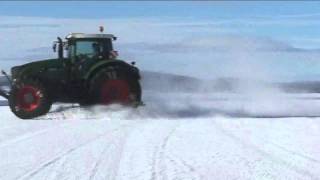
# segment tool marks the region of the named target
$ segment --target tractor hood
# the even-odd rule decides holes
[[[29,63],[23,65],[17,66],[11,68],[11,74],[13,79],[15,79],[20,77],[24,75],[28,75],[28,76],[32,74],[39,73],[44,70],[50,68],[58,68],[62,66],[62,60],[58,59],[45,59],[47,60],[43,60]]]

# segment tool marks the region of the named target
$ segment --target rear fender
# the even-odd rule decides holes
[[[123,61],[117,60],[111,60],[109,61],[103,61],[99,62],[92,66],[88,72],[85,76],[84,79],[88,82],[95,74],[101,70],[106,68],[109,67],[117,67],[125,70],[128,74],[130,76],[134,78],[140,79],[139,69]]]

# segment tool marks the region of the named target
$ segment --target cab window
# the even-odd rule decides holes
[[[94,59],[109,58],[110,52],[111,51],[113,50],[112,46],[112,42],[111,39],[106,39],[102,40],[79,40],[74,42],[75,46],[73,46],[74,49],[75,61],[89,59]]]
[[[77,57],[82,56],[86,56],[90,58],[91,58],[96,55],[102,52],[102,47],[100,43],[95,41],[78,41],[76,44],[76,55]]]

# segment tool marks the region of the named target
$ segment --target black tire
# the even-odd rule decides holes
[[[18,117],[22,119],[31,119],[45,114],[48,113],[51,107],[52,103],[47,91],[40,81],[33,80],[27,80],[25,81],[17,84],[13,86],[8,99],[10,108],[13,113]]]
[[[136,77],[130,76],[130,74],[124,70],[120,68],[116,67],[108,67],[104,69],[95,74],[94,76],[90,82],[90,99],[94,101],[92,102],[95,104],[102,104],[106,105],[114,103],[118,103],[126,105],[130,105],[141,101],[141,87],[139,81]],[[105,98],[103,97],[102,96],[104,88],[103,87],[105,83],[112,82],[110,81],[116,82],[120,82],[126,85],[128,89],[129,95],[128,100],[123,101],[121,101],[125,99],[118,99],[116,98],[109,103],[104,101]],[[122,90],[120,89],[120,91],[124,91]],[[120,87],[123,86],[122,84]]]

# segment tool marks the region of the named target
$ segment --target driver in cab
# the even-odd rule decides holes
[[[105,53],[103,51],[103,47],[98,43],[93,43],[92,46],[94,54],[93,58],[98,59],[105,59],[103,58],[111,59],[115,59],[118,55],[116,51],[109,51]]]
[[[94,53],[93,58],[96,59],[101,59],[105,56],[103,56],[102,48],[98,43],[94,43],[93,42],[92,47]]]

